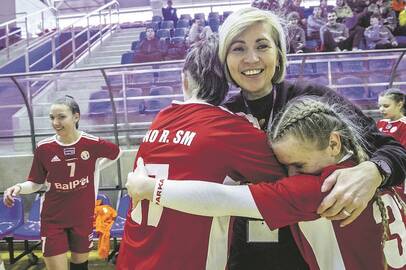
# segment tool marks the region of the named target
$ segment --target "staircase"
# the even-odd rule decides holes
[[[139,33],[145,29],[141,28],[129,28],[127,29],[120,29],[113,33],[111,37],[105,41],[86,58],[80,63],[76,66],[81,68],[102,66],[111,65],[119,65],[121,62],[121,55],[126,52],[131,50],[131,43],[139,38]]]

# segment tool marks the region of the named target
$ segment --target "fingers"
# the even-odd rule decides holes
[[[14,190],[11,188],[10,188],[6,190],[4,194],[3,200],[4,204],[8,207],[12,207],[14,204],[14,198],[12,194],[14,193]]]
[[[362,212],[365,208],[365,207],[363,208],[358,208],[354,210],[351,214],[351,215],[341,221],[343,222],[340,223],[340,227],[343,227],[353,222]]]
[[[332,189],[335,184],[336,184],[339,171],[338,169],[337,171],[336,171],[326,178],[322,185],[321,190],[323,193],[328,191]]]

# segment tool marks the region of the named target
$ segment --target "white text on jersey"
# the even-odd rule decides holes
[[[54,183],[57,191],[67,191],[76,189],[78,187],[80,188],[85,186],[89,183],[89,179],[88,177],[77,180],[70,181],[67,183]]]
[[[143,142],[148,142],[153,143],[157,141],[159,142],[157,143],[169,143],[180,144],[188,146],[190,146],[193,141],[194,137],[196,136],[196,132],[180,130],[176,131],[175,137],[170,141],[168,138],[170,134],[170,130],[149,130],[143,139]]]

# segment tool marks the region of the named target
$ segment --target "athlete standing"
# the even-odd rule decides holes
[[[107,159],[115,161],[120,155],[120,150],[118,146],[110,142],[78,130],[78,126],[80,118],[80,110],[78,105],[72,97],[66,96],[55,101],[52,105],[50,111],[50,119],[56,135],[41,141],[37,144],[31,169],[27,181],[15,185],[7,189],[4,194],[4,202],[8,207],[14,203],[14,196],[21,194],[28,194],[38,191],[43,185],[47,186],[41,213],[41,237],[45,263],[48,270],[68,270],[66,252],[71,250],[70,270],[83,270],[87,269],[89,251],[92,246],[93,219],[95,203],[95,179],[99,172],[99,167],[108,164]]]

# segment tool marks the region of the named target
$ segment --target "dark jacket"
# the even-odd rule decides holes
[[[293,84],[288,82],[284,82],[275,85],[273,91],[276,91],[276,98],[273,102],[273,93],[264,97],[254,101],[245,100],[242,96],[241,92],[228,100],[224,105],[230,110],[234,112],[238,112],[251,113],[260,120],[264,118],[265,122],[264,127],[268,126],[270,115],[272,115],[272,120],[282,110],[289,100],[299,96],[308,95],[325,96],[334,100],[345,103],[353,109],[353,116],[361,119],[364,130],[365,138],[367,142],[371,142],[370,150],[373,154],[371,159],[382,160],[387,162],[391,168],[392,174],[386,185],[395,185],[400,183],[405,179],[406,165],[406,150],[394,139],[379,132],[373,119],[364,115],[359,109],[344,98],[338,95],[332,90],[326,87],[300,81]],[[279,239],[277,243],[247,243],[247,225],[248,219],[244,218],[236,218],[233,230],[233,237],[228,264],[229,270],[266,270],[270,269],[275,270],[306,270],[308,267],[301,255],[290,231],[288,227],[280,228],[278,235]]]

